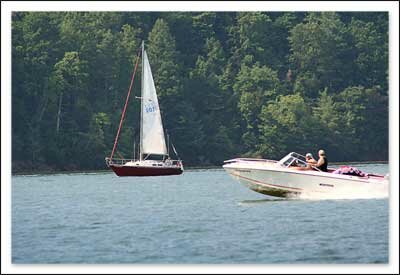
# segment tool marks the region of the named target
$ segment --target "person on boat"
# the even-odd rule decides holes
[[[168,165],[172,165],[172,161],[170,157],[169,158],[169,155],[165,161],[166,164]]]
[[[319,157],[318,161],[315,167],[324,172],[328,172],[328,168],[327,170],[328,165],[328,161],[325,154],[325,151],[321,149],[318,153]]]
[[[300,164],[299,160],[296,160],[292,162],[289,168],[297,170],[314,170],[313,166],[311,165],[316,165],[317,163],[317,162],[312,156],[312,154],[308,153],[307,152],[306,157],[307,165],[305,166],[302,164]]]
[[[306,157],[306,160],[308,164],[311,164],[316,165],[317,163],[317,162],[313,157],[311,153],[307,153],[305,157]]]

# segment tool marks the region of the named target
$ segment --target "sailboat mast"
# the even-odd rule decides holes
[[[139,157],[140,161],[142,161],[143,143],[143,95],[144,77],[144,39],[142,42],[142,65],[141,84],[141,109],[140,128],[140,148]]]
[[[167,154],[169,158],[169,135],[167,131]]]

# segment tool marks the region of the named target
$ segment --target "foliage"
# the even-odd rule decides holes
[[[291,45],[291,56],[290,58],[294,65],[294,73],[297,75],[295,83],[295,91],[300,93],[308,97],[316,97],[320,91],[326,87],[331,91],[335,91],[340,90],[348,85],[353,79],[348,77],[354,69],[352,63],[348,61],[354,58],[354,48],[349,45],[349,39],[347,29],[345,25],[335,13],[328,12],[324,13],[311,13],[305,18],[305,22],[296,25],[290,32],[289,40]]]
[[[289,151],[296,151],[303,152],[308,150],[314,146],[314,141],[315,137],[313,129],[315,122],[312,116],[310,108],[305,102],[300,94],[285,95],[280,95],[274,100],[263,106],[260,118],[259,128],[261,133],[259,142],[257,147],[262,155],[269,157],[278,158]]]
[[[169,137],[186,165],[220,165],[224,159],[240,156],[278,158],[290,151],[309,152],[324,148],[330,161],[388,160],[388,14],[384,12],[344,12],[166,12],[15,12],[12,16],[12,149],[13,171],[43,169],[63,170],[78,169],[104,169],[104,156],[110,155],[140,45],[144,39],[152,69],[160,104],[163,122]],[[137,73],[116,152],[117,156],[132,157],[138,142],[140,101],[134,98],[140,95],[140,74]]]

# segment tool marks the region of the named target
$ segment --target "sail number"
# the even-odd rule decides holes
[[[149,103],[144,106],[146,113],[151,113],[156,111],[157,109],[156,105],[152,102],[150,103]]]

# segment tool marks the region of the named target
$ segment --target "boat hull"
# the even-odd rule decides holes
[[[157,167],[135,166],[113,165],[110,165],[110,168],[114,171],[116,175],[121,176],[159,176],[178,175],[182,174],[183,170],[179,167]]]
[[[269,163],[261,165],[252,163],[229,163],[222,167],[235,179],[248,188],[256,192],[271,196],[282,197],[297,197],[301,195],[305,195],[314,198],[342,198],[367,197],[371,195],[376,196],[377,192],[384,197],[388,195],[388,180],[382,177],[362,178],[354,176],[342,175],[336,175],[329,173],[314,171],[298,171],[285,168],[277,168],[275,164]]]

